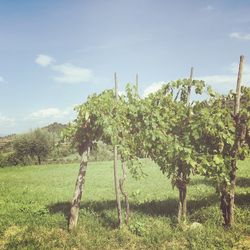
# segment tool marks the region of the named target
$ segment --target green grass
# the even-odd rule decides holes
[[[157,166],[148,161],[144,171],[149,175],[138,182],[129,175],[126,184],[126,189],[129,193],[131,209],[131,217],[129,226],[117,230],[117,213],[115,207],[113,181],[113,167],[112,162],[98,162],[89,164],[77,230],[69,233],[67,229],[67,219],[69,207],[73,192],[78,171],[78,164],[18,167],[0,169],[0,249],[204,249],[244,249],[244,244],[250,246],[250,159],[239,163],[239,173],[236,201],[236,225],[234,229],[226,230],[222,227],[222,220],[219,208],[219,200],[212,182],[201,177],[193,178],[188,191],[188,223],[197,222],[203,224],[201,228],[178,227],[176,218],[178,202],[178,191],[172,189],[170,181],[158,170]]]

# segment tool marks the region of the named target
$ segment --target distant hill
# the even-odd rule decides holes
[[[1,137],[0,138],[0,150],[2,150],[10,147],[12,142],[13,142],[16,137],[16,134],[11,134],[13,135],[9,135]]]
[[[68,126],[65,124],[63,124],[55,122],[51,124],[49,124],[49,125],[42,128],[43,129],[44,129],[51,133],[60,134],[62,130],[66,128]]]
[[[17,136],[17,134],[13,134],[9,135],[0,137],[0,151],[4,151],[6,152],[10,150],[11,148],[12,143],[15,139]],[[46,130],[50,133],[55,134],[53,135],[59,136],[62,130],[68,126],[65,124],[63,124],[55,122],[53,123],[41,128],[41,129]]]

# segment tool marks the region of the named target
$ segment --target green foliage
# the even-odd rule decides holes
[[[0,137],[0,152],[3,153],[7,153],[12,151],[12,143],[16,136],[15,134],[11,134],[13,135],[9,135],[2,137]]]
[[[70,140],[77,149],[80,154],[90,146],[92,151],[96,149],[98,141],[110,146],[119,145],[118,149],[122,159],[130,162],[129,166],[135,166],[133,170],[135,174],[140,172],[138,156],[142,156],[140,150],[139,141],[133,141],[138,138],[133,136],[136,132],[135,123],[130,119],[136,107],[137,102],[134,99],[135,89],[128,88],[127,96],[120,96],[118,100],[115,99],[113,90],[107,90],[98,95],[95,94],[89,97],[85,103],[76,107],[76,110],[78,114],[76,120],[65,130],[64,139],[66,140]],[[136,164],[132,164],[134,159]],[[137,98],[139,100],[138,95]]]
[[[234,101],[234,96],[230,94],[226,96],[221,96],[213,91],[210,87],[206,87],[203,81],[191,81],[185,79],[169,83],[163,86],[159,91],[136,103],[136,110],[134,113],[134,119],[131,119],[137,128],[135,136],[140,145],[142,145],[146,154],[158,164],[162,172],[169,177],[171,176],[174,184],[178,184],[180,178],[188,184],[190,174],[198,174],[211,177],[216,177],[219,182],[229,182],[230,163],[233,158],[233,153],[235,150],[236,126],[240,126],[238,138],[240,142],[236,158],[242,160],[249,155],[250,92],[250,88],[242,88],[242,109],[237,117],[232,116]],[[193,101],[191,104],[187,102],[190,92],[195,98],[194,94],[203,95],[203,101]]]
[[[28,158],[29,159],[33,160],[37,157],[37,163],[40,164],[42,160],[46,159],[46,158],[49,154],[52,147],[52,140],[49,133],[38,129],[34,131],[27,134],[20,135],[15,141],[13,145],[13,147],[15,151],[16,158],[20,160],[22,163],[26,163]]]
[[[109,125],[109,119],[113,112],[114,106],[114,100],[113,91],[105,91],[99,95],[95,94],[89,97],[86,103],[80,105],[75,108],[78,113],[76,120],[68,126],[67,130],[65,131],[64,138],[71,140],[73,145],[78,149],[80,155],[89,146],[91,146],[101,140],[108,143],[112,140],[110,136],[112,133],[112,129]]]
[[[13,166],[17,165],[21,163],[17,156],[16,156],[15,152],[11,152],[7,153],[1,153],[0,156],[0,167]]]
[[[76,154],[76,150],[68,143],[60,143],[62,131],[68,126],[57,122],[55,122],[39,129],[45,136],[47,138],[49,138],[50,150],[48,157],[43,158],[43,161],[46,161],[46,163],[53,163],[58,162],[64,163],[67,161],[75,161],[79,162],[78,157],[74,157],[75,160],[72,159],[72,155]],[[0,167],[3,167],[17,165],[29,165],[33,164],[37,161],[36,157],[31,157],[26,154],[24,148],[22,154],[19,150],[18,155],[15,151],[13,147],[16,141],[18,141],[20,137],[24,137],[30,135],[29,133],[18,135],[14,134],[2,137],[0,137]]]
[[[129,226],[129,229],[132,233],[137,235],[138,236],[142,236],[144,235],[146,231],[145,226],[143,222],[140,222],[136,221],[135,223],[131,223]]]
[[[188,102],[189,96],[192,92],[200,95],[204,93],[205,87],[204,81],[193,80],[191,84],[189,79],[184,79],[166,84],[157,92],[144,99],[140,99],[130,91],[128,94],[130,103],[135,104],[129,109],[134,111],[130,112],[129,123],[136,128],[135,133],[133,133],[133,142],[139,147],[143,147],[140,151],[146,156],[154,160],[159,166],[162,172],[173,179],[173,184],[177,184],[181,174],[182,174],[188,182],[188,176],[196,170],[198,165],[202,166],[200,162],[200,156],[193,144],[192,139],[192,133],[195,133],[193,125],[193,110],[198,102],[194,102],[190,106]],[[210,87],[207,92],[214,96]]]
[[[105,91],[98,95],[94,94],[88,98],[87,102],[77,107],[77,118],[66,131],[65,138],[70,139],[77,148],[80,154],[89,147],[95,148],[97,142],[101,141],[108,145],[119,145],[118,150],[122,160],[128,162],[129,169],[134,176],[143,176],[143,169],[140,159],[146,157],[151,158],[160,168],[163,174],[172,179],[173,186],[177,186],[181,192],[186,193],[186,187],[192,176],[197,174],[208,177],[216,178],[219,187],[227,185],[230,189],[230,180],[231,162],[235,159],[244,160],[249,154],[250,88],[242,88],[242,109],[237,116],[232,115],[232,107],[234,107],[234,96],[231,92],[225,96],[219,95],[202,81],[196,80],[182,79],[165,84],[161,89],[145,98],[139,98],[136,87],[127,86],[126,93],[115,100],[114,94],[112,90]],[[191,96],[194,101],[190,102]]]
[[[107,161],[112,160],[114,156],[113,152],[113,148],[109,145],[105,144],[101,141],[100,141],[93,145],[91,153],[89,159],[89,161]]]
[[[192,130],[192,142],[197,152],[199,152],[202,157],[201,162],[202,160],[203,167],[197,167],[197,171],[201,174],[207,176],[214,177],[222,183],[225,182],[229,184],[230,176],[229,177],[231,168],[230,163],[234,158],[242,160],[249,156],[249,146],[248,139],[250,115],[250,96],[249,94],[250,88],[244,88],[242,95],[242,101],[240,113],[235,117],[233,114],[233,110],[234,96],[231,94],[214,98],[208,101],[203,101],[197,104],[194,108],[194,112],[193,116],[194,122],[191,128]],[[237,154],[234,155],[236,144],[239,139],[239,143],[237,146]],[[237,125],[241,127],[237,130],[239,134],[236,134]]]

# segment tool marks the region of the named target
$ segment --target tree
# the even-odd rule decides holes
[[[210,87],[206,87],[203,81],[185,79],[165,84],[159,91],[144,98],[140,98],[136,90],[128,86],[126,95],[121,95],[116,103],[113,90],[104,91],[99,95],[94,94],[88,98],[87,102],[77,107],[78,114],[77,118],[69,128],[67,135],[77,147],[80,155],[99,141],[112,145],[119,145],[118,149],[121,156],[122,162],[127,162],[132,173],[138,174],[141,168],[140,162],[140,158],[149,157],[158,164],[162,172],[172,179],[173,186],[177,187],[179,191],[179,201],[178,222],[185,221],[187,209],[187,190],[191,175],[199,174],[208,177],[215,177],[221,185],[222,210],[226,225],[231,223],[228,218],[232,206],[230,189],[232,180],[236,176],[232,176],[232,163],[237,159],[243,159],[249,154],[250,92],[249,88],[242,89],[244,104],[242,109],[236,116],[232,114],[231,104],[234,100],[234,95],[221,96],[214,92]],[[191,93],[195,95],[203,95],[202,100],[189,103]],[[120,182],[122,192],[126,200],[126,194],[123,189],[123,178]],[[78,203],[72,202],[72,206],[79,206],[81,199],[75,199]],[[84,172],[78,171],[84,177],[87,168]],[[83,183],[85,178],[80,178],[80,179]],[[237,145],[237,153],[234,152]],[[79,198],[82,192],[78,192]]]
[[[128,114],[132,105],[128,105],[129,101],[124,96],[120,96],[117,101],[114,97],[114,90],[107,90],[98,95],[95,94],[89,97],[87,101],[81,105],[77,106],[76,109],[78,113],[76,120],[69,126],[65,134],[65,138],[71,141],[73,145],[77,148],[80,155],[82,155],[83,159],[81,163],[71,207],[69,219],[69,229],[73,229],[77,225],[78,213],[80,204],[87,166],[88,156],[87,152],[96,146],[97,142],[101,141],[108,145],[118,145],[118,151],[121,156],[123,164],[123,178],[117,183],[120,187],[121,192],[124,196],[126,204],[126,222],[128,222],[129,209],[128,196],[123,186],[126,175],[125,166],[124,162],[130,160],[134,157],[134,145],[131,147],[132,143],[130,131],[130,124],[127,120]],[[82,170],[84,164],[84,172]],[[118,222],[120,225],[121,220]]]
[[[41,164],[42,160],[46,159],[46,158],[49,154],[51,149],[52,143],[51,137],[49,133],[41,130],[42,129],[36,129],[35,131],[25,134],[19,136],[15,141],[13,147],[15,151],[17,157],[23,161],[24,163],[27,158],[31,158],[32,160],[36,158],[39,165]]]
[[[233,177],[231,173],[231,165],[236,159],[240,157],[244,159],[248,153],[249,149],[245,141],[249,140],[247,125],[249,121],[249,93],[245,87],[244,92],[245,107],[237,117],[232,116],[232,106],[234,106],[234,96],[230,94],[226,97],[217,94],[209,87],[205,88],[204,82],[200,81],[193,81],[191,82],[187,79],[169,83],[165,85],[157,92],[146,98],[137,101],[136,96],[132,95],[130,102],[130,106],[135,103],[129,114],[130,133],[132,133],[136,148],[157,163],[163,173],[172,178],[172,182],[179,190],[179,204],[178,221],[185,221],[187,208],[187,186],[189,182],[191,174],[198,174],[209,177],[216,177],[219,183],[230,183]],[[227,200],[227,213],[226,217],[230,216],[232,208],[230,204],[230,184],[224,185],[224,189],[221,189],[222,200]],[[190,105],[188,102],[191,91],[197,95],[203,94],[202,101],[193,101]],[[235,153],[235,148],[237,144],[237,153]],[[231,223],[226,220],[225,224]],[[231,106],[224,103],[231,103]],[[143,150],[139,149],[143,146]]]
[[[222,96],[216,93],[208,86],[207,89],[208,98],[204,97],[202,101],[195,101],[190,105],[186,105],[190,85],[188,84],[187,79],[167,84],[159,91],[142,100],[143,105],[137,105],[140,118],[136,123],[139,132],[136,136],[140,138],[140,144],[144,144],[147,155],[158,164],[163,173],[172,178],[172,182],[179,190],[179,210],[178,217],[179,221],[186,218],[186,202],[187,185],[190,179],[190,174],[199,174],[208,177],[212,177],[216,178],[220,187],[221,197],[221,208],[226,226],[233,226],[234,195],[236,176],[236,159],[242,160],[249,155],[249,134],[250,112],[250,88],[242,88],[242,109],[236,114],[232,112],[234,107],[235,95],[231,93],[226,96]],[[193,81],[191,87],[195,89],[196,94],[202,94],[205,87],[204,83],[199,81]]]
[[[206,160],[203,164],[204,167],[200,173],[205,176],[214,178],[217,180],[221,198],[221,204],[220,206],[224,220],[224,226],[232,226],[234,223],[234,202],[236,179],[237,160],[244,160],[250,153],[249,133],[250,127],[250,88],[242,88],[241,93],[241,109],[236,115],[233,111],[235,100],[235,96],[232,92],[225,96],[219,96],[215,98],[208,103],[203,102],[198,105],[194,111],[194,118],[197,134],[193,134],[193,143],[197,151],[202,155],[206,155]]]
[[[82,157],[79,171],[76,183],[75,189],[71,205],[69,218],[68,225],[70,230],[74,229],[77,225],[79,209],[83,191],[83,185],[85,181],[85,177],[87,169],[88,159],[90,149],[96,146],[97,141],[103,141],[104,143],[111,144],[111,138],[109,135],[109,131],[113,129],[109,125],[110,118],[114,109],[114,95],[113,91],[105,91],[99,95],[95,94],[89,97],[87,101],[83,104],[76,107],[76,111],[79,113],[76,119],[73,123],[72,122],[65,132],[64,138],[71,141],[72,144],[77,148],[78,152]]]
[[[173,186],[177,187],[179,191],[179,202],[178,221],[186,221],[187,193],[187,186],[191,175],[199,163],[199,154],[194,147],[192,142],[193,120],[193,109],[196,104],[196,101],[191,105],[187,104],[189,99],[189,95],[192,89],[197,95],[201,95],[205,89],[205,85],[203,81],[199,81],[195,80],[190,82],[189,78],[166,84],[157,92],[142,100],[140,105],[137,104],[137,111],[134,116],[136,120],[135,125],[138,131],[136,136],[138,137],[137,142],[139,142],[138,146],[143,145],[146,155],[150,157],[153,161],[157,163],[163,173],[172,179]]]

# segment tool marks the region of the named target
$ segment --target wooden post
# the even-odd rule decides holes
[[[237,164],[236,159],[237,155],[240,145],[239,131],[238,130],[240,126],[240,120],[238,116],[240,109],[241,88],[242,74],[243,71],[244,57],[245,56],[241,55],[240,58],[239,68],[238,73],[236,90],[235,101],[234,112],[234,116],[236,121],[235,140],[233,148],[231,155],[232,160],[231,161],[230,182],[230,193],[229,214],[229,226],[233,226],[234,224],[234,209],[235,197],[236,177]]]
[[[195,68],[191,67],[189,81],[188,91],[187,98],[187,104],[189,104],[191,91],[191,87],[193,79],[193,73],[194,69]]]
[[[191,86],[193,78],[193,73],[194,69],[195,68],[191,67],[190,74],[190,79],[189,77],[190,82],[190,86]]]
[[[117,75],[115,72],[114,74],[115,88],[115,98],[117,102],[118,100],[118,84]]]
[[[83,186],[85,182],[85,177],[87,168],[89,152],[89,147],[87,147],[85,151],[82,154],[82,156],[79,171],[75,187],[75,189],[73,197],[71,204],[70,212],[69,216],[68,225],[69,230],[73,230],[77,225],[78,218],[80,206],[81,198],[82,198]]]
[[[124,189],[124,183],[126,179],[126,164],[123,160],[122,163],[122,178],[119,179],[119,184],[122,195],[124,196],[126,208],[126,214],[125,221],[128,226],[129,220],[130,210],[129,203],[129,199],[128,194]]]
[[[186,175],[183,175],[182,167],[180,165],[179,167],[179,171],[178,175],[179,179],[178,181],[179,197],[179,202],[178,219],[178,223],[181,223],[182,221],[185,223],[186,223],[187,211],[187,180]],[[189,102],[191,91],[193,76],[193,67],[191,67],[190,76],[187,91],[187,95],[186,104],[187,110],[189,107]],[[177,96],[181,92],[177,93],[176,97],[179,97]]]
[[[137,92],[139,95],[139,86],[138,73],[136,75],[136,86]]]
[[[235,106],[234,111],[234,115],[237,115],[239,113],[240,107],[241,88],[242,76],[243,71],[244,57],[242,54],[240,57],[239,69],[238,72],[237,82],[236,91]]]
[[[118,169],[118,158],[117,145],[115,145],[114,148],[114,181],[115,187],[116,201],[118,217],[118,222],[119,228],[122,224],[122,216],[121,203],[119,190],[119,186]],[[115,96],[117,102],[118,100],[118,85],[117,76],[115,72],[114,76],[115,84]]]

